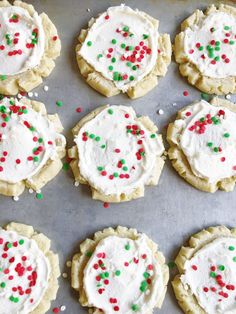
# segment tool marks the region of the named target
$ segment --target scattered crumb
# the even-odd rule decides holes
[[[87,12],[90,12],[92,10],[89,8],[87,8]]]
[[[60,308],[62,312],[66,310],[66,306],[64,305],[63,304]]]
[[[160,109],[159,108],[158,113],[159,115],[163,115],[164,114],[164,110]]]
[[[63,273],[62,276],[63,278],[67,278],[68,276],[68,274],[67,273]]]
[[[79,182],[77,181],[75,181],[74,184],[77,188],[79,186]]]
[[[34,193],[34,190],[30,188],[28,191],[30,194]]]
[[[71,261],[68,261],[67,260],[66,265],[69,269],[72,265],[72,262]]]
[[[28,95],[29,97],[33,97],[33,92],[29,92]]]
[[[38,96],[38,93],[36,92],[35,91],[34,95],[37,99]]]
[[[19,201],[19,197],[17,196],[13,196],[13,200],[16,202]]]
[[[230,98],[231,100],[231,95],[229,94],[224,97],[229,100]]]
[[[172,106],[177,106],[177,103],[173,103]]]
[[[46,92],[50,89],[49,88],[46,84],[44,87],[44,91]]]

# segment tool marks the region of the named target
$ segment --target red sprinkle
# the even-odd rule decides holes
[[[53,308],[53,313],[59,313],[60,312],[60,308],[56,307],[57,308]]]
[[[184,96],[188,96],[189,95],[188,91],[185,90],[183,93]]]
[[[103,206],[104,208],[108,208],[109,207],[109,203],[108,202],[104,202]]]
[[[76,110],[77,114],[78,113],[82,112],[82,108],[81,107],[77,107]]]

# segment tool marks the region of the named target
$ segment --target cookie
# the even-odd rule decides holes
[[[44,234],[36,232],[32,226],[12,222],[4,228],[0,228],[0,253],[1,257],[0,266],[0,287],[1,291],[0,298],[0,303],[1,313],[16,314],[44,314],[49,310],[51,301],[55,300],[58,288],[58,278],[60,274],[58,255],[52,252],[50,248],[51,242]]]
[[[24,98],[17,100],[17,98],[9,98],[5,97],[0,102],[0,111],[1,113],[0,120],[0,194],[8,196],[18,196],[24,191],[25,187],[30,188],[37,191],[49,181],[55,177],[62,167],[61,159],[65,154],[65,138],[61,133],[63,128],[57,114],[53,115],[48,115],[45,107],[42,103]]]
[[[236,42],[236,8],[221,3],[218,7],[211,5],[204,14],[201,10],[197,10],[181,24],[181,33],[176,36],[174,50],[176,60],[179,64],[179,69],[181,74],[188,79],[189,83],[195,86],[202,91],[206,93],[218,95],[232,93],[236,93],[236,52],[235,48]]]
[[[28,92],[42,83],[42,78],[47,77],[51,72],[55,65],[54,60],[60,55],[61,45],[56,28],[49,18],[45,13],[38,15],[33,6],[21,1],[14,1],[13,6],[6,0],[0,1],[0,17],[1,23],[0,46],[0,94],[9,95],[15,95],[21,91]]]
[[[172,48],[170,38],[168,34],[160,35],[158,31],[159,21],[145,13],[138,10],[134,10],[129,7],[122,4],[123,5],[108,8],[107,11],[101,14],[96,18],[92,18],[88,24],[88,29],[82,29],[78,39],[79,43],[76,48],[76,54],[79,68],[82,75],[90,86],[102,94],[108,97],[119,94],[120,92],[125,93],[131,98],[137,98],[143,96],[155,87],[158,83],[158,79],[166,74],[167,68],[171,61]]]
[[[73,257],[72,264],[72,287],[79,292],[79,301],[81,305],[91,308],[90,313],[141,313],[147,314],[152,312],[155,307],[161,308],[165,296],[167,283],[169,278],[169,271],[162,253],[157,249],[157,245],[144,234],[140,234],[134,229],[130,229],[118,226],[117,229],[108,228],[95,233],[93,240],[89,239],[85,240],[80,246],[80,252]]]
[[[161,135],[156,134],[157,128],[148,117],[137,117],[132,107],[120,106],[108,106],[100,107],[86,116],[73,128],[74,140],[76,145],[71,148],[68,153],[72,160],[70,164],[73,171],[76,182],[90,185],[92,192],[92,197],[99,200],[113,202],[127,201],[133,199],[144,196],[144,185],[157,185],[164,163],[163,156],[164,148]]]
[[[236,163],[234,157],[236,153],[236,109],[235,104],[229,101],[215,97],[210,103],[202,100],[184,108],[179,112],[175,121],[169,125],[167,133],[167,139],[170,145],[168,154],[173,166],[184,179],[198,189],[208,192],[214,192],[218,189],[231,192],[234,188],[236,179]]]
[[[229,313],[234,313],[236,310],[235,300],[236,296],[236,277],[234,279],[236,258],[236,229],[229,229],[223,226],[211,227],[196,234],[190,238],[188,247],[182,247],[176,259],[176,263],[180,273],[174,279],[172,283],[177,300],[184,313],[202,314]]]

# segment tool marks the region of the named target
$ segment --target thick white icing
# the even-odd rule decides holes
[[[234,16],[227,13],[217,11],[219,12],[212,13],[205,18],[200,19],[199,23],[185,30],[184,47],[185,52],[189,60],[194,63],[203,75],[213,78],[225,78],[231,76],[236,76],[236,19]],[[207,48],[208,46],[213,48],[212,53]]]
[[[135,189],[148,183],[152,177],[155,170],[157,157],[162,155],[164,149],[161,137],[148,131],[136,117],[134,110],[130,107],[120,106],[110,106],[101,111],[96,117],[84,125],[80,130],[78,135],[75,139],[78,148],[79,156],[79,167],[81,175],[88,181],[90,185],[106,195],[111,194],[119,195],[122,193],[130,193]],[[142,130],[140,135],[129,133],[127,127],[132,128],[135,124],[137,131]],[[137,154],[140,149],[144,153]]]
[[[15,183],[25,179],[29,179],[43,167],[49,159],[54,159],[57,155],[56,145],[57,141],[65,142],[65,138],[56,132],[52,122],[26,105],[24,98],[19,101],[13,98],[9,99],[5,97],[0,103],[0,180]],[[23,108],[26,113],[19,114],[22,110]],[[33,157],[37,160],[32,160]],[[36,152],[33,151],[37,148]]]
[[[1,255],[0,264],[0,314],[24,314],[29,313],[35,309],[40,302],[48,286],[48,282],[51,269],[48,260],[38,246],[35,241],[19,235],[17,233],[0,229],[0,257]]]
[[[104,314],[119,313],[124,313],[128,314],[135,313],[146,313],[154,308],[158,299],[162,294],[164,290],[163,278],[161,268],[154,255],[147,243],[146,237],[142,235],[137,240],[133,240],[116,236],[110,236],[100,241],[88,262],[84,271],[84,277],[83,282],[89,305],[90,305],[102,310]]]
[[[158,55],[157,49],[158,47],[158,22],[152,19],[142,12],[135,10],[123,5],[119,6],[111,7],[104,13],[99,16],[94,22],[89,30],[85,41],[80,49],[79,54],[91,65],[106,78],[113,81],[117,87],[124,92],[130,87],[133,86],[151,71],[155,65]],[[113,78],[120,75],[124,80],[117,80]],[[134,59],[127,60],[135,53]],[[126,47],[132,47],[132,50],[126,50]],[[124,44],[124,49],[120,46]],[[110,65],[114,69],[109,69]],[[113,44],[111,40],[115,40]],[[91,46],[87,45],[91,42]],[[115,57],[115,62],[112,61]],[[128,36],[124,35],[125,32]],[[119,74],[114,74],[116,72]]]
[[[236,175],[236,122],[236,113],[235,113],[224,107],[216,107],[203,100],[183,110],[181,116],[182,120],[176,120],[175,125],[181,126],[182,130],[179,136],[179,144],[187,159],[194,174],[199,177],[207,179],[212,183],[214,183],[225,178],[228,178]],[[203,117],[206,122],[205,126],[200,121]],[[215,124],[212,119],[216,121]]]
[[[14,6],[0,7],[0,75],[13,75],[21,73],[33,68],[39,65],[45,48],[45,35],[40,16],[35,12],[32,17],[25,8]],[[8,55],[14,53],[16,54]]]
[[[236,263],[236,239],[229,237],[221,237],[214,240],[195,253],[193,257],[185,262],[184,269],[184,275],[181,276],[181,282],[189,288],[196,298],[200,306],[204,309],[207,314],[232,314],[236,312],[236,305],[235,301],[236,297],[236,275],[235,271]]]

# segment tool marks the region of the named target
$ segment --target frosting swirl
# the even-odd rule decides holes
[[[90,305],[102,310],[106,314],[117,312],[130,314],[135,312],[144,313],[154,308],[158,299],[164,290],[163,278],[161,268],[147,243],[145,235],[141,235],[137,240],[133,240],[116,236],[110,236],[100,241],[88,262],[84,272],[84,288]]]
[[[50,271],[50,265],[47,259],[34,240],[21,236],[12,231],[6,231],[0,228],[0,253],[1,257],[0,262],[0,314],[24,314],[29,313],[35,309],[40,302],[48,286],[48,282]]]
[[[0,75],[4,76],[9,75],[14,75],[22,73],[39,65],[41,59],[44,52],[45,40],[45,35],[40,16],[35,12],[31,17],[28,11],[23,8],[16,6],[0,7],[0,22],[1,20],[0,29]]]
[[[203,75],[213,78],[225,78],[231,76],[236,76],[236,51],[235,47],[236,43],[236,19],[234,16],[227,13],[218,11],[210,14],[206,18],[201,18],[198,24],[186,29],[184,33],[184,51],[189,60],[194,63]]]
[[[122,193],[130,193],[135,189],[149,183],[155,171],[158,156],[162,155],[164,149],[161,137],[155,133],[151,133],[136,116],[135,112],[131,107],[119,106],[111,106],[104,109],[93,119],[86,123],[80,130],[75,139],[79,154],[79,167],[81,175],[88,181],[90,185],[106,195],[112,194],[119,195]]]
[[[91,65],[106,78],[113,81],[117,88],[125,92],[129,87],[133,86],[151,71],[155,65],[158,55],[157,49],[158,41],[158,22],[150,17],[146,14],[137,10],[134,10],[126,6],[122,5],[121,6],[111,7],[97,18],[89,29],[86,39],[78,53]]]

